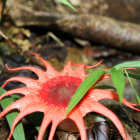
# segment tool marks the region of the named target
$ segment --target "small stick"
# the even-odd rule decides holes
[[[13,42],[0,30],[0,36],[1,36],[12,46],[17,49],[17,51],[21,53],[22,51],[20,47],[18,46]]]
[[[27,51],[28,52],[23,52],[21,48],[12,41],[0,30],[0,36],[4,38],[10,45],[14,47],[17,51],[18,53],[19,51],[20,55],[24,55],[25,57],[26,58],[33,61],[34,62],[41,66],[43,65],[37,60],[37,59],[32,56],[34,55],[31,55],[31,53]]]

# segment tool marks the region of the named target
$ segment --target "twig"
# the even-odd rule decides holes
[[[25,56],[25,58],[31,60],[41,66],[43,66],[42,63],[39,63],[41,62],[37,60],[39,59],[37,59],[32,55],[31,54],[29,51],[25,52],[23,52],[21,48],[12,41],[0,30],[0,36],[4,38],[8,43],[16,49],[19,54]]]
[[[12,46],[16,49],[18,49],[16,50],[20,53],[22,53],[22,51],[20,47],[18,46],[13,42],[0,30],[0,36],[1,36]]]
[[[49,36],[50,37],[56,41],[61,47],[64,47],[64,43],[55,35],[51,32],[48,32],[47,35],[47,40],[49,40]]]

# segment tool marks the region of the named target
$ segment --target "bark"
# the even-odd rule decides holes
[[[121,10],[122,15],[120,15],[120,19],[123,14],[128,12],[126,11],[129,11],[129,15],[132,15],[132,13],[137,16],[136,11],[139,13],[140,8],[138,8],[140,4],[140,2],[139,2],[135,0],[124,0],[122,3],[122,0],[104,0],[104,3],[100,3],[98,8],[94,8],[99,4],[96,3],[95,5],[95,1],[91,0],[86,1],[87,4],[85,5],[85,1],[82,0],[76,0],[80,2],[78,3],[73,5],[78,8],[79,7],[77,10],[81,12],[77,14],[75,12],[74,14],[70,11],[63,9],[69,9],[62,6],[59,10],[58,6],[61,6],[56,1],[52,1],[56,3],[55,4],[51,3],[48,3],[49,7],[46,6],[48,5],[42,6],[44,3],[41,2],[36,0],[35,1],[31,1],[33,7],[30,6],[26,0],[15,0],[13,5],[13,0],[8,0],[8,5],[10,9],[10,13],[16,24],[16,25],[21,26],[29,25],[30,26],[43,26],[48,27],[52,26],[55,31],[57,29],[79,38],[86,39],[91,41],[109,46],[113,46],[117,48],[129,51],[132,51],[136,53],[140,53],[140,26],[135,24],[124,22],[107,17],[103,16],[102,15],[107,15],[111,14],[111,11],[117,12],[115,13],[119,14]],[[108,11],[111,7],[112,10],[109,12],[105,12],[108,10],[103,10],[102,5],[104,8],[106,3],[109,6]],[[113,2],[115,2],[117,8],[120,6],[119,10],[115,8]],[[101,15],[99,15],[89,14],[89,12],[93,13],[94,12]],[[87,6],[87,10],[83,11],[85,6]],[[38,2],[40,2],[40,4],[43,8],[43,9],[39,6]],[[51,12],[51,8],[54,9],[55,12]],[[80,5],[81,3],[83,7],[82,9]],[[128,20],[130,16],[126,16]],[[99,8],[100,10],[95,11],[95,10]],[[99,3],[99,0],[96,1]],[[36,2],[35,4],[32,2]],[[123,8],[125,9],[123,12]],[[126,7],[123,6],[125,5]],[[114,6],[114,11],[113,9]]]
[[[19,22],[22,21],[22,25],[28,24],[29,20],[33,25],[34,20],[32,19],[38,18],[34,15],[33,17],[31,13],[29,15],[26,11],[27,8],[33,10],[37,11],[50,12],[62,14],[78,14],[76,15],[83,14],[93,14],[107,16],[120,20],[133,22],[138,23],[140,23],[140,0],[69,0],[74,7],[76,8],[76,12],[75,12],[70,8],[62,4],[57,0],[29,0],[31,1],[23,0],[7,0],[7,6],[9,9],[9,13],[12,17],[15,23],[18,25]],[[25,10],[25,14],[24,12]]]
[[[118,21],[114,19],[101,16],[91,15],[78,15],[80,16],[70,17],[72,18],[69,17],[65,19],[58,20],[56,23],[56,25],[60,30],[65,32],[71,35],[85,39],[98,43],[107,45],[108,46],[113,46],[117,48],[129,51],[132,51],[136,53],[140,53],[140,26],[131,23]]]

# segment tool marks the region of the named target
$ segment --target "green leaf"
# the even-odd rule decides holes
[[[117,70],[114,68],[112,68],[111,71],[111,78],[116,89],[119,96],[120,103],[121,101],[122,103],[123,94],[125,85],[124,72],[123,74],[122,70]]]
[[[13,136],[15,140],[25,140],[25,136],[23,126],[21,122],[16,126],[16,127],[14,131]],[[7,120],[10,127],[11,129],[12,124],[16,117],[19,113],[15,112],[11,112],[7,114],[6,117]],[[9,96],[7,96],[7,97],[1,100],[0,102],[3,109],[4,109],[12,103],[15,101]],[[1,95],[7,91],[1,88],[0,89],[0,95]]]
[[[75,12],[77,10],[66,0],[57,0],[59,1],[67,6],[71,7]]]
[[[140,105],[140,98],[135,88],[134,87],[132,82],[127,71],[125,69],[124,71],[128,79],[132,89],[133,89],[134,92],[139,103]]]
[[[93,72],[88,76],[86,78],[80,85],[73,96],[69,103],[66,113],[68,114],[80,101],[87,92],[99,79],[105,72],[105,70],[96,70]]]
[[[121,68],[134,67],[140,67],[140,61],[127,61],[129,62],[125,62],[114,66],[113,68],[120,69]]]
[[[139,75],[128,73],[130,75],[128,76],[137,80],[140,80],[140,75]],[[125,76],[127,76],[126,73],[125,74],[124,72]]]
[[[22,96],[23,98],[23,95],[19,95],[14,94],[10,95],[14,101],[21,98]]]
[[[100,86],[96,86],[93,88],[98,89],[115,89],[115,88],[109,85],[98,85]]]

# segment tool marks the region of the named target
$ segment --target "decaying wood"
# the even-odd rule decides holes
[[[58,12],[58,6],[56,6],[56,12],[52,12],[44,10],[42,11],[38,10],[40,11],[34,10],[38,8],[31,8],[30,6],[26,6],[20,2],[14,5],[10,8],[11,14],[16,24],[20,26],[27,25],[34,26],[38,26],[53,27],[54,30],[60,30],[76,37],[92,41],[96,43],[104,44],[108,46],[113,46],[123,50],[132,51],[138,53],[140,53],[140,26],[136,24],[129,23],[120,21],[115,19],[99,15],[89,14],[86,10],[85,14],[73,14],[68,12],[68,10],[64,15],[63,13],[65,12],[61,9],[63,12],[59,13]],[[134,12],[134,7],[132,8],[128,2],[127,4],[127,9]],[[87,2],[91,3],[91,1],[90,0]],[[12,2],[12,0],[7,1]],[[125,2],[128,1],[128,0],[125,0]],[[108,1],[109,3],[109,0],[105,0]]]
[[[91,15],[81,15],[74,17],[70,18],[70,17],[67,18],[62,20],[58,20],[56,23],[57,27],[61,30],[65,32],[74,36],[93,41],[97,43],[104,44],[108,46],[113,46],[118,48],[121,49],[135,52],[136,53],[140,53],[140,26],[130,23],[118,21],[114,19],[101,16]]]
[[[23,23],[22,25],[28,23],[27,21],[32,21],[33,24],[34,20],[32,20],[36,17],[33,17],[25,12],[24,14],[23,9],[29,8],[36,11],[40,11],[57,13],[62,14],[73,14],[73,13],[78,15],[81,14],[93,14],[106,16],[121,20],[126,21],[138,23],[140,23],[140,0],[69,0],[74,7],[76,8],[76,12],[75,12],[70,8],[67,6],[65,6],[62,4],[57,0],[29,0],[31,1],[23,0],[7,0],[7,6],[9,9],[9,13],[13,19],[16,24],[20,23],[21,24],[20,20],[24,22]],[[22,5],[22,10],[21,8]]]

